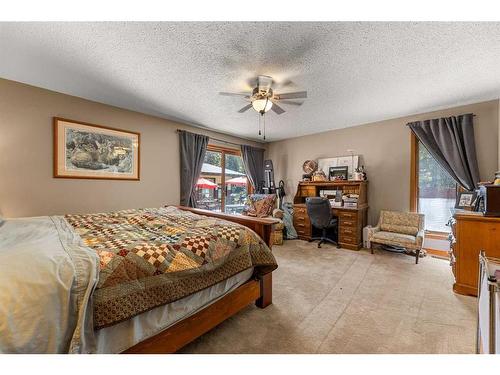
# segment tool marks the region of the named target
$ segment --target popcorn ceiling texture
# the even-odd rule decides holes
[[[271,113],[267,119],[267,141],[277,140],[498,98],[500,81],[500,23],[402,23],[386,22],[279,23],[241,23],[214,22],[172,23],[168,22],[148,23],[132,22],[104,23],[0,23],[0,77],[108,104],[248,138],[257,138],[258,116],[253,110],[239,115],[236,111],[245,104],[241,98],[218,96],[219,91],[244,91],[250,89],[246,80],[259,74],[272,75],[279,83],[290,79],[295,85],[284,87],[281,91],[307,90],[309,97],[301,107],[285,106],[287,112],[281,116]]]

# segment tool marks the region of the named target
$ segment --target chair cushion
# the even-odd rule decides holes
[[[416,245],[416,237],[412,235],[406,234],[397,233],[385,231],[380,231],[375,233],[374,233],[372,237],[372,241],[384,243],[385,242],[395,243],[399,243],[402,245],[406,244],[409,245]]]
[[[383,231],[397,233],[401,233],[409,235],[416,236],[419,230],[420,217],[418,214],[401,212],[387,211],[381,211],[381,220],[380,229]]]
[[[244,215],[258,217],[267,217],[271,215],[275,206],[276,198],[276,194],[251,194],[248,198],[248,202],[246,207],[243,212]]]

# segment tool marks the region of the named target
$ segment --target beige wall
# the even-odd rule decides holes
[[[410,130],[405,126],[407,122],[474,112],[476,146],[481,179],[491,179],[497,168],[497,164],[500,159],[498,152],[499,134],[499,100],[495,100],[450,109],[373,123],[270,143],[267,154],[274,162],[276,182],[282,179],[286,182],[287,200],[293,200],[297,183],[302,175],[302,165],[304,160],[348,155],[347,149],[353,149],[362,156],[361,164],[365,165],[369,182],[369,223],[376,223],[380,209],[409,210],[410,152]]]
[[[230,141],[255,145],[259,144],[146,115],[14,82],[0,79],[0,212],[6,217],[12,217],[92,212],[141,207],[155,207],[165,204],[179,204],[179,160],[178,137],[175,131],[180,128]],[[53,165],[52,116],[56,116],[128,130],[141,132],[141,181],[132,181],[57,179],[53,178]]]

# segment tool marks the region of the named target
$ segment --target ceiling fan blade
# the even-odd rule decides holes
[[[302,101],[300,102],[288,100],[279,100],[279,103],[282,104],[291,105],[300,106],[304,103]]]
[[[307,91],[301,91],[299,92],[295,92],[280,94],[276,94],[274,95],[275,99],[279,100],[284,99],[292,99],[307,98]]]
[[[240,96],[249,97],[249,94],[247,93],[239,93],[223,92],[219,92],[220,95],[227,96]]]
[[[252,108],[252,104],[249,104],[245,106],[238,111],[240,113],[242,113],[246,111],[251,108]]]
[[[273,100],[273,107],[272,105],[271,110],[275,112],[275,113],[279,115],[285,112],[285,110],[278,105]]]
[[[286,79],[280,82],[277,82],[273,80],[273,85],[274,89],[278,89],[293,85],[294,85],[293,81],[289,80],[290,79]]]

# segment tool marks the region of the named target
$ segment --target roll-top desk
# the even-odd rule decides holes
[[[328,181],[324,182],[299,182],[294,200],[294,212],[293,216],[294,226],[297,231],[299,239],[306,240],[310,240],[312,236],[312,226],[306,211],[305,199],[308,197],[315,197],[320,196],[320,190],[341,190],[345,193],[350,193],[359,195],[357,208],[333,207],[332,212],[339,218],[339,245],[344,248],[355,250],[359,250],[362,246],[362,229],[366,226],[368,205],[367,200],[367,181]]]

